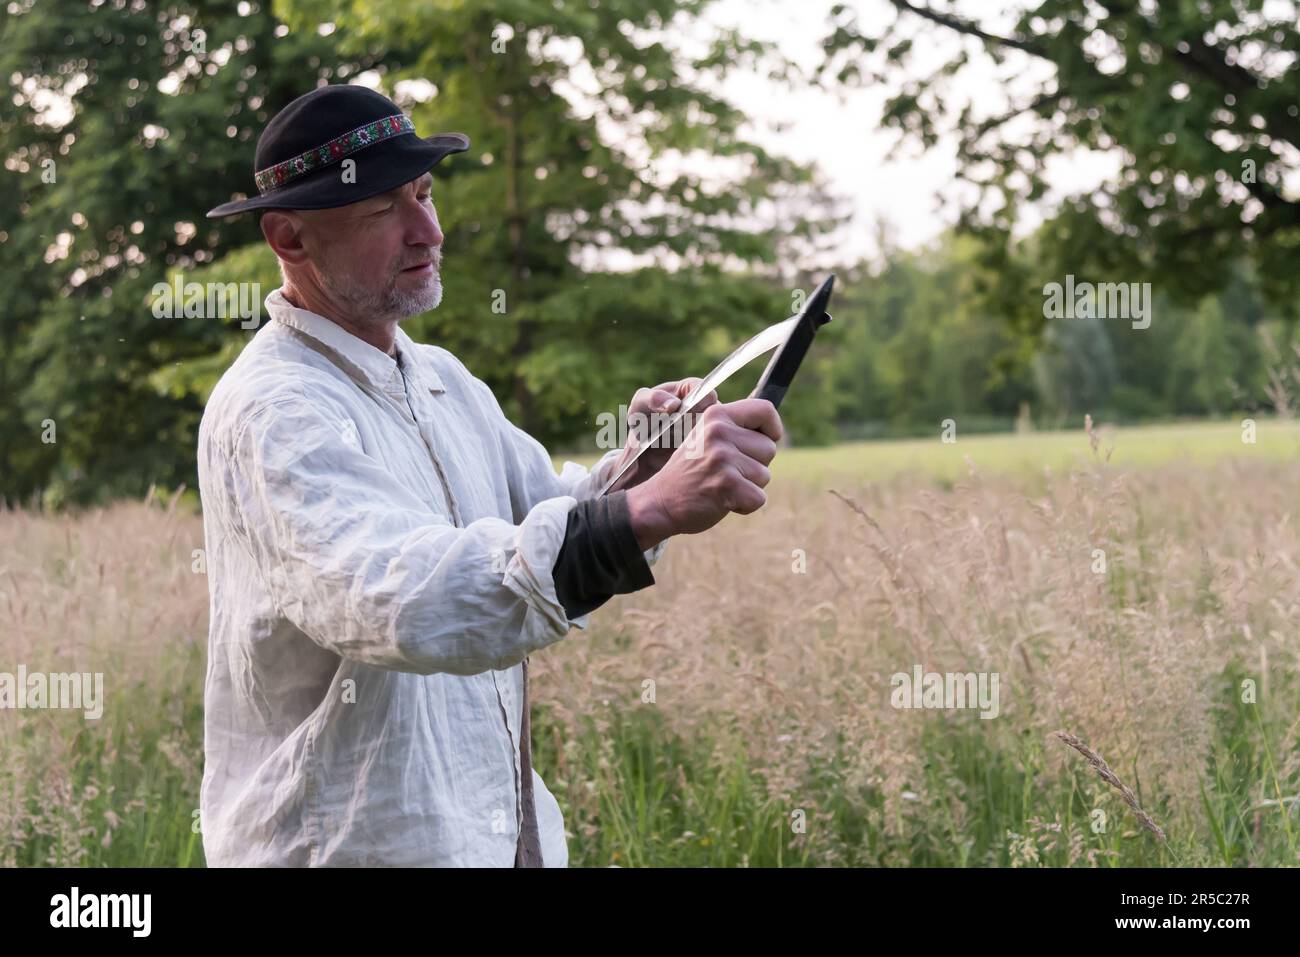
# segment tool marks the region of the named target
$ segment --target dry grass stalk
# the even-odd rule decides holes
[[[1167,844],[1167,839],[1164,831],[1139,804],[1135,795],[1112,771],[1101,756],[1087,746],[1076,736],[1063,731],[1056,731],[1053,735],[1080,753],[1097,772],[1102,779],[1119,792],[1123,800],[1130,808],[1143,826],[1150,831],[1163,843]]]

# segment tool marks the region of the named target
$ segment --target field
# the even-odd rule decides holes
[[[591,628],[534,657],[534,762],[565,810],[572,865],[1276,866],[1300,864],[1300,665],[1297,503],[1300,426],[1261,419],[1255,444],[1242,444],[1240,422],[1126,429],[1089,437],[1080,432],[860,444],[780,453],[764,510],[670,544],[650,590],[615,600],[593,615]],[[109,698],[100,722],[56,710],[0,713],[0,864],[196,866],[204,862],[195,820],[202,763],[202,693],[207,613],[206,580],[192,569],[202,521],[182,500],[134,502],[76,516],[0,513],[0,669],[105,671]],[[893,675],[921,672],[997,676],[996,717],[973,708],[895,708]],[[1060,730],[1091,750],[1093,760],[1055,734]]]
[[[844,443],[829,449],[786,448],[773,469],[774,481],[792,478],[823,484],[837,480],[875,482],[911,474],[943,485],[969,473],[970,465],[984,471],[1021,477],[1077,468],[1094,460],[1089,444],[1078,431],[956,436],[951,444],[940,442],[938,426],[934,438]],[[1262,419],[1255,422],[1255,442],[1243,442],[1241,420],[1136,426],[1120,430],[1104,425],[1097,426],[1098,456],[1104,459],[1110,450],[1109,463],[1117,468],[1136,468],[1168,464],[1202,465],[1228,458],[1271,461],[1300,459],[1300,421]],[[599,456],[569,456],[588,466]]]

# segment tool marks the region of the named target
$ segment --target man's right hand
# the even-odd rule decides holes
[[[766,503],[764,488],[770,480],[768,465],[774,458],[783,429],[777,409],[766,399],[748,398],[707,408],[690,434],[658,473],[626,492],[630,520],[640,546],[646,551],[672,535],[698,533],[712,527],[730,512],[750,514]]]

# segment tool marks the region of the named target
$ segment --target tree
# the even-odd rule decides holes
[[[1116,382],[1116,365],[1113,351],[1102,320],[1094,316],[1052,319],[1046,326],[1041,350],[1035,358],[1034,368],[1039,394],[1043,400],[1048,414],[1059,424],[1069,415],[1080,417],[1087,413],[1095,413],[1108,406],[1111,392]]]
[[[1070,198],[1041,233],[1045,276],[1088,273],[1154,283],[1159,290],[1187,304],[1229,283],[1235,260],[1252,261],[1271,301],[1293,315],[1300,283],[1293,261],[1300,241],[1300,199],[1285,181],[1300,145],[1300,36],[1295,3],[1236,0],[1156,3],[1152,0],[1045,0],[975,18],[958,14],[951,3],[890,0],[898,13],[894,22],[864,31],[844,4],[834,7],[822,75],[844,84],[894,83],[883,121],[905,140],[932,149],[946,133],[956,136],[960,180],[973,189],[960,217],[963,228],[990,236],[991,263],[1007,266],[1013,226],[1023,208],[1047,195],[1049,163],[1083,149],[1111,151],[1120,157],[1120,172],[1094,190]],[[999,267],[986,295],[1028,333],[1040,332],[1043,318],[1021,275]],[[963,84],[968,65],[984,56],[1001,70],[1009,100],[1007,110],[980,116]],[[921,40],[942,33],[960,41],[941,67],[917,77]]]
[[[10,4],[0,23],[0,64],[16,95],[0,112],[0,146],[8,172],[0,183],[0,269],[29,280],[0,288],[0,469],[3,497],[15,501],[45,489],[47,501],[85,502],[193,482],[196,429],[210,385],[250,337],[237,317],[155,319],[150,309],[152,287],[168,280],[278,283],[275,264],[252,215],[211,222],[203,213],[238,192],[251,192],[254,141],[274,112],[320,83],[358,81],[377,85],[412,113],[420,132],[463,130],[475,146],[437,167],[435,197],[447,233],[444,306],[406,326],[413,336],[447,346],[491,385],[515,421],[548,443],[595,437],[597,413],[627,401],[636,386],[706,371],[733,343],[789,311],[789,292],[775,285],[771,197],[811,182],[810,171],[766,152],[741,134],[747,119],[710,91],[704,79],[743,65],[786,69],[770,50],[735,33],[718,34],[707,49],[683,53],[674,42],[708,4],[702,0],[619,0],[596,5],[519,0],[503,5],[474,0],[357,2],[181,0],[162,8],[112,0],[82,5]],[[810,239],[834,223],[802,223],[795,232]],[[39,441],[46,418],[57,422],[57,442]],[[624,256],[632,272],[614,272],[610,252]],[[40,179],[46,159],[55,161],[56,182]]]
[[[150,485],[194,484],[194,441],[202,404],[195,393],[157,388],[156,371],[220,349],[228,333],[220,319],[158,320],[149,309],[149,290],[171,270],[187,271],[211,261],[223,245],[250,242],[257,233],[254,220],[216,228],[202,214],[229,196],[231,175],[249,170],[254,140],[269,117],[318,78],[343,78],[375,64],[367,53],[349,61],[333,55],[335,40],[312,33],[289,34],[262,6],[198,0],[158,8],[140,3],[10,4],[0,16],[0,73],[9,78],[12,92],[0,113],[0,147],[7,169],[0,181],[0,273],[15,280],[0,284],[0,498],[18,502],[43,489],[51,504],[142,493]],[[44,442],[46,420],[54,422],[53,442]]]
[[[418,128],[465,131],[474,143],[470,153],[450,158],[437,172],[433,196],[448,235],[444,303],[409,328],[450,349],[495,390],[510,417],[524,430],[550,443],[595,436],[597,415],[627,401],[635,387],[708,370],[698,350],[714,331],[730,346],[787,312],[788,293],[733,274],[738,267],[773,273],[775,234],[765,218],[777,190],[812,183],[810,171],[765,151],[742,134],[747,117],[709,90],[731,68],[765,68],[781,77],[788,67],[770,47],[724,31],[698,51],[686,51],[678,38],[697,26],[709,0],[610,0],[597,4],[520,0],[504,5],[465,0],[432,6],[415,0],[385,1],[381,17],[371,0],[288,0],[279,8],[294,29],[340,28],[345,55],[419,38],[420,55],[401,68],[381,70],[384,88],[423,87],[426,95],[410,106]],[[804,221],[790,231],[810,238],[835,224]],[[637,270],[613,272],[612,252]]]
[[[836,310],[848,318],[831,360],[831,379],[838,422],[848,431],[857,431],[864,423],[887,423],[894,431],[936,430],[941,419],[957,418],[964,432],[979,420],[994,418],[1009,422],[1033,392],[1028,377],[1011,362],[1017,343],[1005,323],[981,310],[975,291],[987,278],[981,265],[982,251],[978,240],[948,235],[927,249],[907,252],[886,247],[884,263],[874,271],[851,271]]]

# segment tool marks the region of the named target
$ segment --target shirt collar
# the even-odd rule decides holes
[[[333,321],[316,313],[292,305],[285,297],[282,285],[269,293],[265,301],[268,313],[272,318],[318,342],[339,359],[352,375],[376,389],[400,395],[405,393],[403,374],[414,381],[425,383],[431,392],[442,392],[446,389],[436,370],[429,363],[421,363],[416,373],[417,344],[398,326],[395,333],[396,347],[404,359],[401,368],[395,358],[349,332]]]

